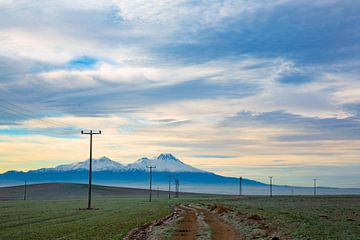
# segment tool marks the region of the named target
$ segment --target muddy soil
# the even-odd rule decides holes
[[[177,223],[176,229],[171,238],[173,240],[195,240],[197,239],[198,227],[198,221],[196,213],[197,212],[193,209],[188,207],[182,206],[177,207],[182,211],[182,215],[183,215],[182,219]]]
[[[233,240],[242,239],[239,234],[233,226],[226,223],[222,220],[215,214],[205,209],[201,208],[196,208],[196,209],[204,214],[206,223],[210,226],[211,230],[211,239],[216,240],[224,240],[222,239]]]
[[[204,217],[205,223],[210,226],[211,232],[211,239],[216,240],[221,240],[225,239],[230,240],[241,239],[239,234],[234,227],[228,224],[223,221],[215,214],[204,208],[180,205],[176,207],[174,214],[168,216],[158,221],[151,223],[145,225],[131,231],[124,239],[127,240],[137,240],[154,239],[152,231],[153,231],[154,227],[166,223],[170,221],[177,221],[175,229],[171,237],[171,240],[194,240],[198,239],[199,235],[199,221],[198,217],[201,212]]]

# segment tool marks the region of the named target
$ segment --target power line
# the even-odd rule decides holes
[[[48,120],[43,119],[43,116],[42,116],[27,109],[21,106],[10,102],[4,99],[0,98],[0,100],[8,105],[12,106],[12,108],[9,108],[9,106],[0,105],[0,107],[5,108],[11,111],[19,114],[28,118],[35,119],[37,119],[43,122],[50,123],[48,124],[54,125],[60,127],[68,126],[67,124],[60,121]]]
[[[41,126],[46,128],[46,131],[49,131],[49,128],[61,128],[61,130],[56,130],[55,134],[75,134],[77,130],[73,129],[66,129],[68,128],[72,128],[70,125],[63,122],[48,119],[44,119],[44,117],[31,111],[30,111],[23,107],[0,98],[0,101],[2,101],[2,105],[0,102],[0,107],[2,110],[0,114],[6,118],[6,116],[8,116],[15,119],[13,121],[20,120],[24,121],[29,119],[38,123],[42,125]],[[43,132],[39,131],[37,131],[33,129],[29,128],[27,131],[40,134]]]
[[[1,109],[2,107],[2,111],[3,115],[5,113],[9,116],[11,116],[15,118],[15,119],[26,120],[30,119],[38,122],[47,126],[64,127],[44,119],[37,116],[30,115],[26,113],[13,109],[7,106],[1,105],[0,106]]]
[[[147,166],[145,167],[149,168],[150,172],[149,170],[150,174],[149,181],[149,202],[151,202],[152,198],[152,169],[157,167],[155,166]]]
[[[90,150],[89,167],[89,176],[88,193],[88,205],[87,209],[91,209],[91,199],[92,181],[92,136],[97,134],[101,134],[101,130],[100,130],[97,132],[93,132],[93,130],[88,131],[90,132],[84,132],[82,129],[81,134],[91,135],[90,136]]]

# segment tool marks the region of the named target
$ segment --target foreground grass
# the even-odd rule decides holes
[[[94,200],[93,206],[100,209],[90,211],[80,209],[86,207],[86,200],[40,200],[18,201],[0,201],[0,239],[68,239],[121,239],[133,228],[163,217],[172,212],[172,206],[177,200],[166,201],[168,199],[156,200],[151,203],[147,202],[144,198],[121,198],[103,198]]]
[[[270,226],[282,235],[286,236],[290,239],[317,239],[321,240],[334,239],[360,239],[360,197],[353,196],[342,196],[294,197],[245,197],[237,199],[203,201],[204,204],[213,203],[223,205],[233,210],[239,214],[258,215]],[[242,231],[250,231],[257,226],[242,226]]]
[[[0,201],[0,240],[14,239],[81,239],[121,239],[132,229],[170,214],[173,210],[172,205],[179,203],[200,203],[205,205],[218,204],[233,210],[235,216],[259,215],[269,227],[289,239],[360,239],[360,197],[298,197],[244,197],[239,199],[231,198],[183,198],[177,199],[157,198],[151,203],[147,202],[145,197],[141,198],[112,198],[106,197],[94,199],[93,206],[100,209],[88,211],[83,209],[86,205],[86,199],[78,200],[56,200]],[[237,221],[238,228],[243,235],[250,234],[259,226],[253,225],[247,225],[247,221]]]

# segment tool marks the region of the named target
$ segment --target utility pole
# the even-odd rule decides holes
[[[152,169],[157,167],[155,166],[148,166],[146,167],[150,169],[150,173],[149,186],[149,202],[151,202],[152,198]]]
[[[27,182],[25,179],[24,186],[24,193],[23,200],[25,201],[27,197]]]
[[[314,187],[313,192],[314,196],[316,196],[317,192],[316,193],[317,187],[317,179],[313,179],[313,187],[314,185],[313,189]]]
[[[157,198],[159,198],[159,187],[157,187]]]
[[[175,179],[176,190],[176,194],[175,197],[178,198],[179,196],[179,180],[177,179]]]
[[[89,167],[89,176],[88,193],[88,205],[87,209],[91,210],[91,199],[92,181],[92,136],[97,134],[101,134],[101,130],[100,130],[97,132],[93,132],[93,130],[88,131],[90,132],[84,132],[82,129],[81,134],[91,135],[90,136],[90,150]]]
[[[240,177],[239,180],[239,196],[242,196],[242,177]]]
[[[272,182],[273,176],[269,176],[270,182],[270,197],[272,197],[273,193],[272,192],[273,188],[272,190]]]
[[[168,187],[168,197],[170,200],[171,196],[171,194],[170,196],[171,192],[171,177],[173,176],[169,175],[168,176],[169,180]]]

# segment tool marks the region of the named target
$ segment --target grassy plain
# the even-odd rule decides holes
[[[223,206],[228,212],[220,213],[224,220],[234,225],[246,239],[262,239],[260,235],[253,234],[267,228],[287,239],[360,239],[360,196],[328,196],[308,197],[298,196],[250,197],[234,198],[214,196],[194,195],[181,196],[181,198],[168,200],[166,192],[162,192],[159,198],[154,194],[153,202],[149,203],[146,196],[147,191],[130,189],[118,189],[98,186],[94,188],[94,195],[93,206],[99,209],[90,211],[82,209],[86,206],[86,189],[79,185],[69,186],[59,185],[57,190],[51,190],[58,194],[56,199],[48,197],[56,193],[47,194],[43,186],[37,186],[39,193],[29,187],[33,197],[26,201],[21,201],[21,193],[14,194],[13,189],[0,189],[4,199],[6,195],[17,196],[16,200],[0,200],[0,240],[15,239],[40,239],[121,239],[132,229],[165,216],[171,213],[175,204],[184,203],[190,203],[209,207],[213,205]]]
[[[83,184],[77,184],[58,183],[54,184],[43,184],[29,185],[27,189],[27,200],[23,202],[23,187],[21,186],[6,188],[0,188],[0,240],[35,239],[108,239],[121,239],[132,229],[170,214],[173,210],[172,206],[181,200],[173,198],[169,201],[167,198],[168,194],[166,191],[161,191],[158,199],[156,190],[153,193],[153,202],[148,203],[148,191],[139,189],[110,187],[95,185],[93,187],[93,202],[92,206],[98,210],[83,210],[87,205],[87,186]],[[198,195],[195,194],[188,194],[180,201],[186,201]]]
[[[233,218],[234,214],[225,215],[231,223],[237,226],[238,230],[247,236],[251,236],[255,229],[259,229],[263,226],[267,226],[289,239],[312,239],[325,240],[332,239],[351,240],[360,239],[360,196],[319,196],[315,197],[293,196],[277,196],[273,197],[245,197],[237,199],[219,199],[200,201],[204,204],[214,204],[221,205],[229,209],[238,216],[243,216],[240,218]],[[259,220],[254,222],[253,218]]]
[[[0,201],[0,239],[59,239],[121,239],[133,228],[162,217],[172,212],[171,205],[175,199],[170,203],[164,199],[150,203],[142,198],[103,198],[94,200],[93,205],[99,210],[82,210],[86,204],[86,200],[40,200],[18,201]]]

